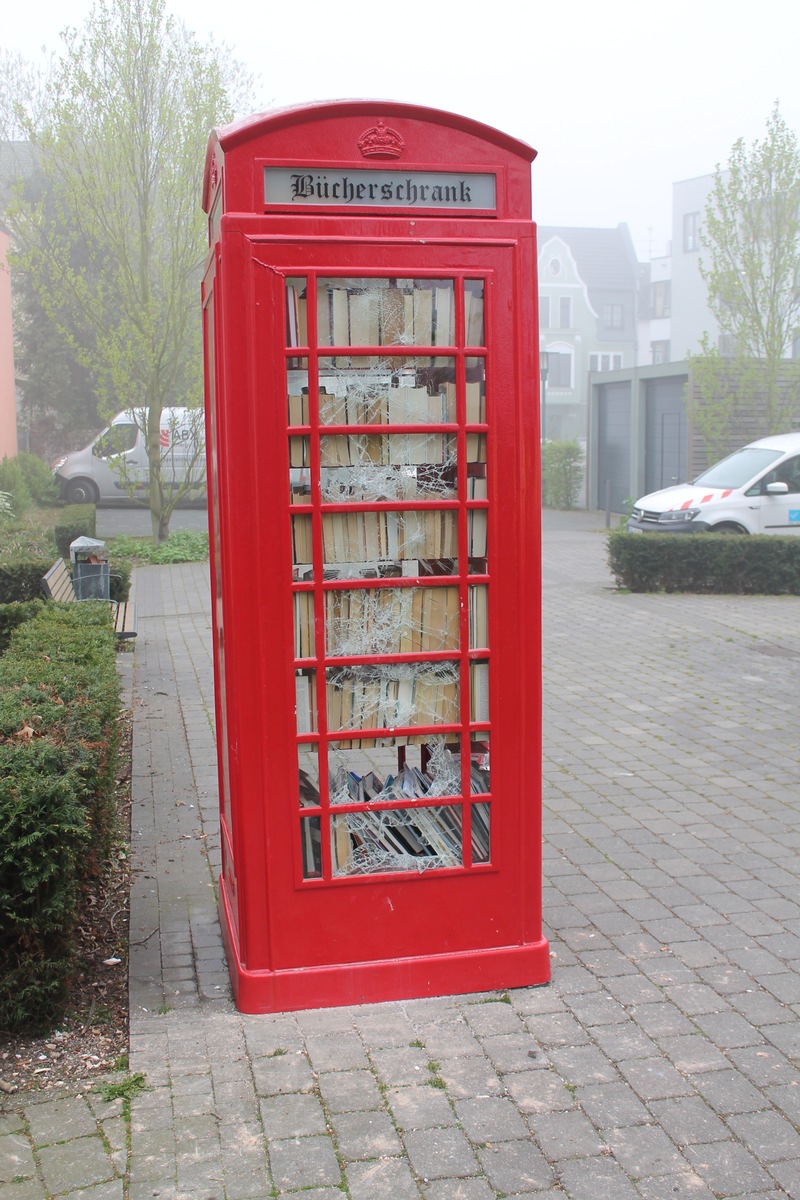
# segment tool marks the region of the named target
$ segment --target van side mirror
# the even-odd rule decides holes
[[[782,481],[778,481],[767,484],[766,490],[769,495],[783,495],[788,494],[789,489],[787,483]]]

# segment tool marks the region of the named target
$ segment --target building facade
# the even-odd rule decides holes
[[[627,226],[623,224],[614,229],[592,229],[557,227],[539,227],[539,340],[542,369],[541,390],[543,439],[585,441],[587,434],[587,405],[589,372],[618,370],[635,364],[637,353],[637,303],[639,276],[635,252]]]

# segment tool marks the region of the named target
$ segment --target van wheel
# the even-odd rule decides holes
[[[740,524],[733,522],[724,522],[712,527],[708,532],[719,534],[727,534],[744,535],[748,534],[748,530]]]
[[[90,503],[96,503],[99,495],[98,490],[92,481],[84,479],[74,479],[68,484],[65,491],[65,497],[67,502],[71,504]]]

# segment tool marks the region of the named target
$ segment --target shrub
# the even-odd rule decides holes
[[[73,938],[83,883],[103,868],[114,831],[114,794],[119,734],[119,681],[115,664],[114,638],[108,606],[93,604],[57,605],[41,603],[16,624],[0,662],[0,1026],[8,1030],[45,1025],[58,1020],[66,1001],[73,954]]]
[[[542,444],[542,502],[545,507],[559,509],[570,509],[575,507],[580,491],[583,475],[583,450],[577,441],[549,441]]]
[[[44,506],[55,503],[58,498],[58,487],[52,472],[47,464],[35,455],[20,452],[12,458],[4,458],[0,465],[0,490],[8,493],[12,496],[11,505],[14,513],[18,517],[28,511],[33,503]]]
[[[800,537],[752,536],[721,534],[631,534],[619,528],[608,535],[608,562],[618,586],[637,592],[665,591],[740,594],[800,594]]]
[[[70,548],[72,541],[81,536],[96,538],[96,507],[92,504],[77,504],[65,506],[56,522],[54,532],[56,547],[60,556],[69,560]]]

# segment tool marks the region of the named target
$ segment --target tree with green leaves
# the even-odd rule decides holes
[[[27,130],[36,147],[43,180],[42,199],[12,207],[10,218],[18,249],[17,266],[27,274],[51,320],[69,341],[97,386],[105,416],[124,409],[135,413],[146,442],[149,461],[149,501],[154,541],[165,539],[174,505],[198,487],[197,475],[175,489],[161,471],[160,425],[162,408],[202,404],[202,360],[199,279],[206,246],[206,222],[199,203],[206,142],[210,127],[232,118],[226,74],[215,47],[200,45],[184,26],[167,14],[164,0],[98,0],[83,28],[64,31],[64,55],[53,64],[44,116]]]
[[[707,287],[708,304],[733,353],[716,357],[709,352],[709,342],[689,361],[703,384],[694,408],[702,408],[702,395],[705,391],[710,412],[716,405],[718,418],[730,420],[735,403],[764,411],[765,434],[787,431],[800,403],[800,370],[788,359],[800,325],[800,150],[796,134],[788,128],[776,104],[767,122],[765,138],[747,146],[742,138],[733,145],[726,168],[718,166],[704,216],[700,270]],[[736,397],[730,397],[730,379],[739,379]]]

